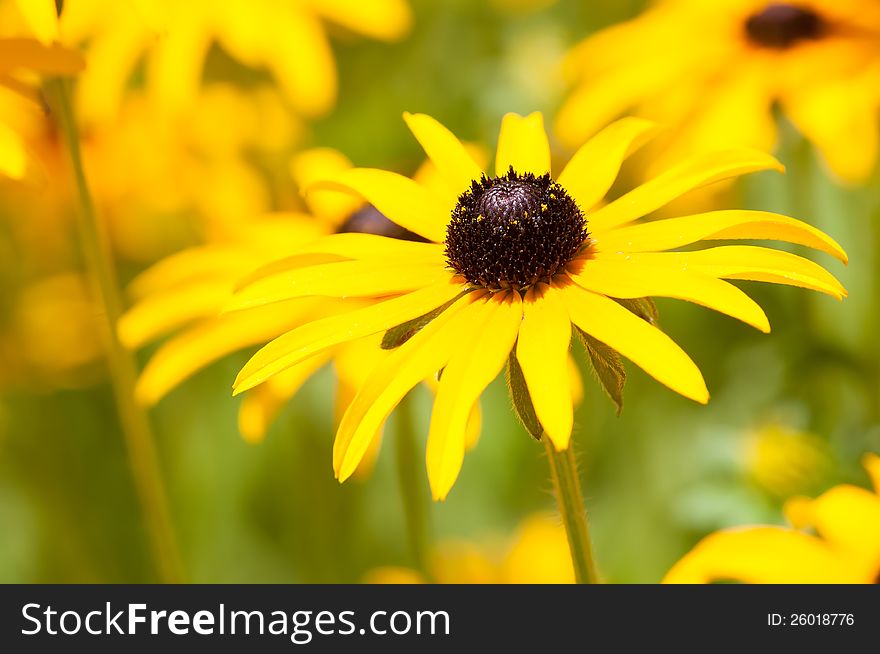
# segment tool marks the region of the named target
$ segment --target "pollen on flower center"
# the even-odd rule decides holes
[[[748,38],[755,44],[766,47],[780,49],[788,48],[803,40],[814,40],[819,38],[823,35],[826,26],[821,16],[809,8],[787,3],[771,3],[760,12],[752,15],[746,21],[745,28]]]
[[[491,289],[510,288],[526,288],[555,274],[577,254],[587,237],[586,220],[577,204],[566,191],[547,174],[539,176],[531,174],[519,175],[511,168],[504,176],[474,180],[471,187],[460,196],[447,229],[446,254],[449,265],[470,283]]]

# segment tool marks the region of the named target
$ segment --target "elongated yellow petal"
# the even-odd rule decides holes
[[[258,443],[263,441],[269,428],[277,415],[308,379],[329,360],[333,351],[327,351],[318,356],[312,357],[276,375],[263,384],[243,396],[238,415],[238,425],[240,434],[248,443]]]
[[[560,288],[572,322],[585,332],[614,349],[640,367],[657,380],[684,396],[701,403],[708,403],[709,395],[700,371],[686,353],[665,334],[654,326],[639,318],[612,300],[585,290],[573,284]]]
[[[226,315],[205,321],[181,333],[163,344],[150,360],[138,380],[135,393],[139,402],[148,406],[156,403],[171,390],[198,371],[217,360],[240,349],[267,341],[303,322],[315,311],[315,303],[309,300],[278,304],[245,312]]]
[[[315,11],[324,17],[345,27],[351,31],[382,40],[395,40],[401,38],[410,30],[413,20],[411,9],[406,0],[372,0],[368,3],[358,0],[314,0],[309,3]]]
[[[410,390],[423,379],[439,371],[448,361],[467,332],[465,319],[469,319],[472,313],[464,310],[470,307],[477,295],[473,293],[460,299],[412,338],[394,351],[376,368],[352,402],[342,419],[334,444],[333,463],[336,476],[342,482],[353,473],[367,449],[370,442],[393,409]]]
[[[557,290],[543,284],[528,291],[523,306],[523,321],[520,329],[516,355],[522,370],[536,414],[546,434],[559,452],[568,447],[573,424],[573,408],[568,354],[572,331],[570,318],[563,299]]]
[[[603,199],[615,180],[625,159],[654,136],[658,130],[658,126],[652,122],[638,118],[630,117],[615,122],[594,136],[577,151],[560,174],[557,180],[578,203],[583,212],[588,212]]]
[[[510,112],[503,117],[496,154],[495,171],[498,176],[505,174],[512,165],[515,172],[522,174],[530,172],[538,176],[550,172],[550,150],[541,113],[535,112],[525,117]]]
[[[341,172],[310,187],[312,189],[332,189],[352,192],[362,197],[395,223],[438,244],[444,240],[449,216],[430,193],[413,180],[395,173],[376,169],[357,168]]]
[[[210,281],[198,282],[152,295],[135,305],[121,317],[117,325],[117,331],[121,342],[127,347],[132,349],[140,347],[173,330],[197,319],[216,316],[231,292],[230,286],[226,281]]]
[[[36,38],[44,45],[48,45],[58,38],[58,17],[55,0],[14,0],[19,11]]]
[[[596,293],[616,298],[629,299],[644,297],[670,297],[695,303],[736,318],[766,333],[770,331],[769,321],[761,307],[742,291],[731,284],[722,280],[695,272],[648,265],[623,258],[603,258],[599,257],[584,261],[578,272],[570,271],[571,278],[581,287]]]
[[[236,292],[225,308],[228,312],[251,308],[298,297],[313,296],[344,297],[372,297],[376,298],[403,293],[429,286],[451,277],[443,262],[422,264],[409,261],[394,261],[385,262],[369,260],[365,261],[346,261],[305,267],[259,279]]]
[[[516,340],[517,333],[522,323],[522,303],[518,292],[510,292],[474,302],[469,309],[473,309],[472,315],[467,316],[469,327],[468,334],[459,334],[454,353],[443,371],[433,409],[427,445],[426,461],[429,481],[434,499],[442,501],[446,498],[460,471],[467,443],[467,426],[471,413],[481,394],[502,369]]]
[[[367,260],[414,259],[425,263],[432,262],[445,262],[444,246],[440,244],[416,242],[363,233],[339,233],[320,238],[312,243],[293,250],[293,257],[305,254],[326,254],[353,260]]]
[[[740,581],[748,583],[863,583],[867,581],[856,566],[849,565],[844,557],[836,553],[820,540],[812,536],[777,527],[753,527],[718,532],[705,538],[667,573],[663,583],[710,583],[714,581]]]
[[[700,155],[686,161],[661,174],[591,214],[588,218],[593,229],[604,230],[633,221],[658,209],[687,192],[718,181],[761,170],[774,169],[781,172],[785,169],[776,159],[766,153],[745,149],[738,149]]]
[[[167,257],[158,262],[136,277],[129,285],[127,289],[129,295],[134,298],[145,298],[155,293],[172,290],[184,284],[196,281],[219,280],[227,280],[231,288],[241,271],[250,269],[259,264],[258,258],[241,248],[225,246],[205,246],[189,249]]]
[[[56,44],[44,45],[34,39],[24,38],[0,38],[0,74],[26,70],[48,75],[65,76],[74,75],[85,68],[85,60],[78,52]]]
[[[234,393],[238,394],[261,383],[278,372],[330,347],[356,339],[381,332],[427,313],[443,305],[464,290],[461,285],[445,282],[413,292],[409,294],[339,315],[332,316],[306,324],[270,342],[254,355],[239,373],[235,381]]]
[[[479,180],[483,172],[454,134],[433,118],[424,114],[411,114],[407,112],[403,116],[409,128],[448,185],[450,190],[457,196],[469,188],[472,181]]]
[[[822,267],[804,258],[787,252],[755,246],[722,246],[691,252],[673,252],[609,255],[629,258],[632,262],[650,266],[663,266],[697,274],[723,278],[759,281],[802,287],[828,294],[839,299],[846,296],[846,291],[840,283]]]
[[[839,244],[823,232],[797,219],[769,212],[741,210],[722,210],[632,225],[603,232],[594,232],[591,236],[600,250],[618,252],[658,252],[688,245],[702,240],[743,239],[775,240],[798,244],[823,251],[846,263],[848,257]]]
[[[871,478],[876,494],[880,495],[880,455],[872,453],[866,453],[863,458],[863,464]]]
[[[192,4],[180,4],[172,28],[166,31],[161,39],[157,39],[149,51],[146,69],[147,87],[155,103],[161,110],[171,112],[180,112],[193,104],[198,96],[204,63],[212,42],[211,33],[205,29],[203,18]]]

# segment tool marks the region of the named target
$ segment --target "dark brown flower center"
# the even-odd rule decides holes
[[[565,190],[548,175],[518,174],[511,168],[506,174],[495,178],[482,177],[460,196],[447,229],[446,254],[449,265],[470,283],[492,289],[509,288],[526,288],[555,274],[577,254],[587,237],[586,220],[576,203]]]
[[[389,219],[372,205],[367,204],[349,216],[339,229],[337,233],[364,233],[402,240],[418,242],[428,242],[425,238],[398,225]]]
[[[825,34],[826,25],[821,16],[809,8],[793,4],[783,3],[770,3],[761,12],[754,14],[747,19],[745,26],[746,33],[750,41],[760,46],[777,49],[786,49],[801,41],[818,39]]]

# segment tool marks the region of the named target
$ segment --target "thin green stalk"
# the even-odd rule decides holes
[[[576,582],[580,584],[588,584],[599,583],[599,577],[594,558],[589,534],[587,517],[583,502],[578,473],[572,444],[564,452],[558,452],[545,433],[541,439],[544,444],[549,464],[558,506],[567,536],[574,569]]]
[[[406,533],[411,555],[417,569],[427,577],[431,577],[428,562],[429,527],[428,512],[429,500],[418,471],[425,467],[418,454],[411,397],[406,397],[397,408],[396,455],[397,473],[404,512]]]
[[[121,427],[124,434],[129,463],[150,541],[150,548],[159,579],[166,583],[182,582],[182,571],[156,452],[154,436],[146,412],[133,400],[137,369],[134,357],[119,342],[115,328],[122,311],[122,303],[114,264],[103,229],[98,220],[84,170],[77,127],[72,106],[68,80],[57,79],[48,83],[49,91],[54,95],[58,125],[67,145],[79,198],[78,229],[90,280],[103,309],[100,328],[106,344],[106,357]]]

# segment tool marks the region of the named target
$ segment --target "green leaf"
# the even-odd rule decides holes
[[[439,307],[423,315],[403,323],[386,331],[381,342],[381,348],[387,350],[394,349],[405,343],[444,311],[456,301],[469,291],[465,291],[451,300]]]
[[[659,319],[659,314],[656,305],[652,299],[648,297],[642,297],[644,298],[625,299],[611,298],[635,315],[652,324],[656,324]]]
[[[617,414],[620,415],[623,407],[623,394],[626,377],[624,366],[620,355],[612,348],[579,329],[575,328],[590,358],[591,366],[597,379],[609,397],[617,407]]]
[[[512,399],[515,411],[519,419],[527,431],[537,440],[541,439],[543,432],[543,428],[537,417],[524,377],[522,370],[515,355],[515,346],[509,354],[507,370],[507,378],[509,393]]]

